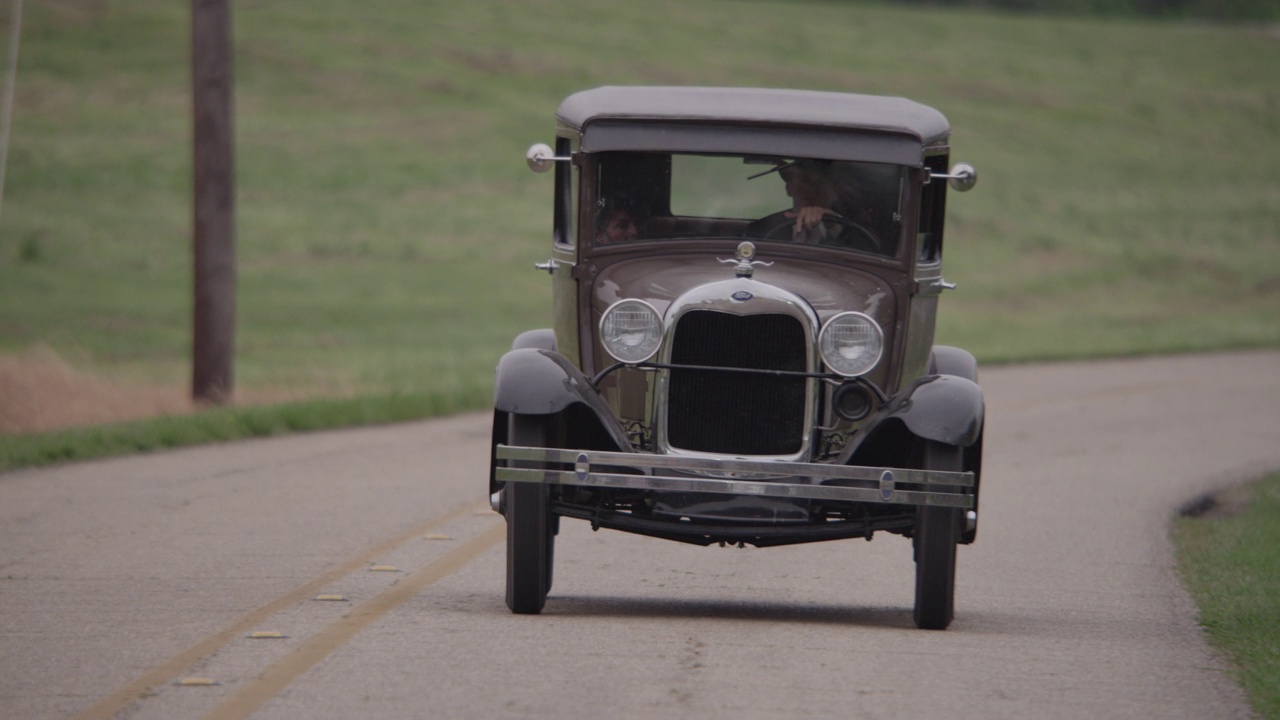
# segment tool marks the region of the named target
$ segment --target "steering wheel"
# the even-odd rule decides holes
[[[828,229],[828,235],[821,240],[819,244],[844,246],[881,255],[879,238],[872,230],[844,216],[833,214],[823,215],[822,223],[834,226]],[[779,241],[790,241],[794,239],[795,218],[788,218],[779,213],[780,220],[768,226],[761,235],[765,239]]]

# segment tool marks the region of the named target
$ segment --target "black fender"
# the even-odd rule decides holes
[[[864,462],[874,464],[899,463],[911,456],[917,440],[924,439],[967,448],[976,445],[982,436],[985,407],[981,389],[976,383],[965,378],[948,375],[927,375],[901,390],[873,415],[841,456],[841,463]],[[865,460],[869,456],[876,460]]]
[[[982,391],[975,381],[953,375],[930,375],[918,380],[890,404],[888,416],[901,420],[913,435],[924,439],[967,448],[977,442],[982,433],[985,413],[985,405]]]
[[[508,351],[499,361],[496,372],[494,395],[494,409],[501,412],[537,415],[553,414],[561,411],[574,402],[587,402],[588,398],[599,399],[587,377],[562,356],[548,349],[525,347]]]
[[[923,377],[915,386],[910,398],[893,417],[898,417],[911,433],[918,437],[963,447],[963,469],[974,473],[974,514],[961,530],[960,544],[971,544],[976,539],[978,504],[980,500],[985,405],[980,387],[973,380],[951,375],[936,375]]]
[[[963,377],[976,383],[978,379],[978,364],[973,355],[962,349],[948,346],[934,346],[930,363],[933,373]],[[983,450],[983,435],[981,430],[976,441],[964,448],[964,469],[974,473],[975,477],[974,493],[975,497],[975,511],[980,497]],[[970,544],[976,539],[977,521],[967,527],[961,535],[961,543]]]
[[[842,457],[842,463],[892,465],[917,452],[920,438],[964,447],[964,470],[974,472],[975,509],[980,499],[985,403],[982,391],[977,382],[977,362],[971,354],[958,348],[936,345],[929,363],[930,375],[921,378],[898,393],[877,412]],[[971,544],[976,538],[977,522],[963,528],[960,540],[961,544]]]
[[[959,348],[948,346],[933,346],[930,360],[930,374],[959,376],[977,383],[978,380],[978,364],[976,358],[969,352]]]
[[[492,446],[507,441],[508,416],[513,413],[531,415],[556,415],[551,441],[557,447],[630,451],[631,446],[627,433],[587,377],[565,357],[549,349],[526,345],[509,351],[499,360],[495,380]],[[491,493],[498,489],[493,472],[495,464],[491,451],[489,487]],[[545,340],[548,336],[525,333],[519,337],[532,341]]]
[[[524,332],[517,336],[511,345],[513,350],[526,348],[543,349],[553,351],[558,349],[553,329],[543,328]]]

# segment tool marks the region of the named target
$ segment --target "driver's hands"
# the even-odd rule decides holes
[[[828,215],[838,215],[833,211],[826,208],[814,206],[807,206],[784,212],[784,217],[795,218],[794,233],[799,234],[820,226],[824,217]]]

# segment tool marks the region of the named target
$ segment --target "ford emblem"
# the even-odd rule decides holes
[[[735,292],[730,296],[734,301],[741,302],[745,302],[753,299],[754,295],[750,292],[744,290]]]

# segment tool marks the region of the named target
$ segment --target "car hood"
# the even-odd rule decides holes
[[[844,266],[834,266],[829,263],[788,258],[771,261],[767,259],[755,266],[751,280],[744,283],[724,283],[735,278],[735,261],[726,262],[724,257],[708,253],[659,258],[640,258],[623,260],[604,267],[595,278],[592,296],[592,313],[598,318],[608,306],[622,299],[634,298],[647,301],[664,316],[672,304],[695,290],[714,283],[725,292],[725,301],[735,291],[748,290],[753,283],[767,285],[795,295],[805,302],[821,322],[838,313],[851,310],[863,312],[876,320],[887,333],[894,327],[896,312],[894,295],[888,282],[868,272]],[[741,303],[742,314],[752,314],[751,303]]]

